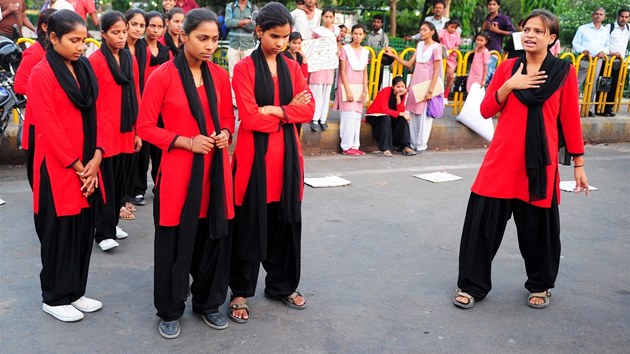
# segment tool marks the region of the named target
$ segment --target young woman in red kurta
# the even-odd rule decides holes
[[[179,336],[179,319],[183,313],[188,292],[189,274],[194,278],[191,288],[193,309],[211,328],[222,329],[228,326],[227,317],[219,312],[219,306],[224,303],[227,292],[231,246],[227,222],[234,216],[232,179],[227,148],[235,125],[228,74],[210,60],[218,45],[219,31],[216,16],[206,9],[196,9],[189,12],[184,23],[183,49],[175,58],[156,69],[148,80],[139,115],[138,131],[142,138],[163,151],[158,180],[156,182],[154,206],[155,229],[155,250],[154,297],[157,314],[162,320],[159,326],[159,333],[167,339]],[[163,121],[163,128],[157,124],[160,114]]]
[[[158,41],[169,48],[170,52],[174,56],[178,54],[180,50],[182,29],[182,24],[184,20],[185,15],[183,9],[176,7],[172,7],[166,15],[166,30],[164,34]]]
[[[98,175],[101,156],[96,128],[96,98],[98,94],[98,87],[95,76],[89,63],[82,55],[87,34],[87,28],[82,18],[72,11],[62,10],[53,14],[48,21],[51,46],[42,60],[32,69],[27,90],[33,116],[42,118],[37,123],[37,141],[35,147],[33,198],[35,228],[41,243],[42,270],[40,274],[44,311],[64,322],[77,321],[84,317],[82,312],[92,312],[101,308],[102,304],[98,301],[84,297],[86,286],[94,232],[93,215],[94,193],[99,186],[104,194]]]
[[[301,223],[301,202],[303,194],[303,157],[295,124],[308,122],[313,117],[314,105],[310,91],[298,64],[281,54],[291,32],[292,17],[286,7],[276,2],[271,2],[261,8],[256,21],[256,34],[260,39],[260,47],[236,65],[232,82],[241,121],[233,160],[236,214],[233,237],[233,248],[230,279],[232,294],[229,317],[236,322],[243,323],[249,319],[249,311],[245,299],[254,295],[261,261],[267,273],[265,292],[266,297],[283,301],[286,305],[296,309],[306,308],[306,301],[297,289],[300,277]]]
[[[128,10],[125,14],[128,25],[127,47],[133,56],[138,67],[138,75],[135,79],[139,86],[140,90],[141,97],[150,71],[150,66],[152,55],[151,51],[147,44],[142,38],[145,34],[146,24],[146,14],[141,9],[133,8]],[[150,146],[147,144],[143,144],[139,152],[134,155],[134,159],[132,172],[128,198],[123,199],[131,201],[126,203],[125,207],[131,211],[135,211],[134,205],[145,205],[144,194],[147,187],[147,173],[149,161],[149,154]]]
[[[557,59],[548,51],[559,35],[558,17],[544,10],[534,10],[524,21],[522,41],[525,52],[521,57],[504,61],[497,69],[481,106],[481,114],[488,119],[501,113],[493,139],[472,188],[460,245],[458,291],[453,303],[460,308],[471,308],[475,302],[483,299],[491,289],[491,264],[500,244],[507,222],[513,214],[517,230],[519,248],[524,259],[527,276],[525,287],[530,293],[526,305],[535,308],[544,308],[550,304],[550,288],[554,287],[560,261],[559,185],[558,156],[559,138],[558,123],[561,123],[567,151],[573,156],[576,192],[589,191],[584,167],[584,149],[579,112],[576,74],[570,63]]]
[[[37,25],[37,41],[24,51],[20,64],[15,75],[14,84],[14,90],[16,94],[26,95],[28,78],[29,78],[32,68],[44,58],[45,54],[45,49],[48,44],[47,31],[49,16],[57,10],[55,9],[46,9],[39,14]],[[29,183],[32,189],[33,183],[33,165],[35,133],[35,119],[30,111],[29,105],[27,100],[25,116],[22,129],[22,139],[21,148],[26,151],[26,162],[27,176]]]
[[[146,42],[151,54],[150,66],[146,74],[147,78],[162,64],[169,60],[173,57],[167,46],[159,42],[158,40],[163,34],[165,25],[164,16],[160,13],[156,11],[151,11],[146,15],[147,23],[147,28],[145,36],[142,40]],[[151,165],[151,175],[155,186],[157,178],[157,172],[159,168],[161,157],[161,150],[148,142]],[[160,119],[158,119],[158,126],[163,126]],[[135,200],[142,202],[144,197],[140,200]]]
[[[114,239],[127,237],[118,231],[116,227],[120,218],[131,220],[135,217],[125,206],[125,191],[130,191],[133,162],[133,154],[141,148],[142,143],[135,131],[135,125],[140,97],[138,82],[138,67],[130,52],[125,49],[127,34],[127,23],[123,14],[116,11],[107,11],[101,18],[101,33],[103,40],[101,48],[89,57],[99,83],[100,93],[97,102],[99,135],[102,140],[103,154],[102,171],[106,189],[110,192],[106,201],[97,204],[95,240],[104,252],[119,245]]]

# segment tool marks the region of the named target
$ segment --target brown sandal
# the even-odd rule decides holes
[[[307,308],[307,304],[306,300],[299,291],[299,290],[296,289],[292,294],[280,300],[287,306],[293,309],[300,310]],[[302,297],[304,299],[304,303],[301,305],[295,304],[295,300],[298,296]]]
[[[123,207],[120,209],[119,216],[120,219],[130,221],[135,220],[135,217],[127,208]]]
[[[248,306],[246,302],[242,302],[244,303],[238,303],[230,304],[229,309],[228,315],[230,319],[237,323],[243,324],[248,322],[249,318],[250,318],[250,314]],[[240,318],[233,315],[233,311],[244,310],[247,312],[247,318]]]
[[[527,304],[528,306],[533,308],[540,309],[545,308],[549,306],[550,302],[551,293],[547,290],[545,290],[545,291],[537,293],[530,293],[527,300]],[[539,304],[535,304],[530,301],[533,299],[542,299],[543,303]]]

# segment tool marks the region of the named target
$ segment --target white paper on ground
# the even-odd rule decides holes
[[[480,112],[480,106],[485,95],[485,91],[478,83],[473,84],[460,113],[456,118],[456,120],[465,125],[488,141],[491,141],[494,133],[493,119],[484,119]]]
[[[350,184],[351,182],[345,179],[341,178],[337,176],[328,176],[330,177],[314,178],[304,178],[304,183],[314,188],[335,187],[345,186]]]
[[[421,179],[436,183],[447,182],[459,180],[463,179],[462,177],[458,176],[445,172],[435,172],[431,173],[421,174],[413,175],[413,176]]]
[[[0,200],[0,205],[6,204],[5,203],[5,201],[1,199]]]
[[[576,182],[574,181],[561,181],[559,185],[559,188],[564,191],[571,192],[573,192],[575,188],[576,184]],[[589,185],[589,191],[593,191],[598,190],[598,188],[591,185]]]

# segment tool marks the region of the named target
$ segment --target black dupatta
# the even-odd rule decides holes
[[[145,76],[147,57],[146,52],[147,54],[147,44],[144,39],[140,39],[136,41],[135,48],[135,57],[138,64],[139,77],[139,84],[140,94],[142,95],[144,91],[145,81]],[[129,49],[128,43],[124,49]]]
[[[54,74],[63,90],[74,106],[81,111],[83,127],[83,150],[82,163],[85,165],[93,158],[96,147],[96,102],[98,94],[98,83],[90,62],[84,57],[80,57],[77,61],[73,61],[72,65],[76,76],[76,80],[67,66],[63,58],[50,47],[46,53],[46,58],[50,65]]]
[[[185,202],[181,215],[178,244],[178,254],[173,267],[173,298],[177,301],[186,299],[189,289],[189,273],[191,264],[201,205],[203,186],[204,168],[204,154],[194,153],[192,171]],[[212,156],[212,161],[210,169],[211,186],[210,195],[210,203],[208,212],[209,232],[210,239],[216,240],[228,235],[228,223],[226,207],[224,172],[224,160],[223,151],[215,147]],[[174,62],[186,94],[188,105],[202,135],[210,136],[211,132],[207,132],[206,123],[207,115],[204,111],[185,54],[182,52],[175,57]],[[209,113],[217,135],[221,133],[218,109],[218,105],[214,82],[207,64],[202,62],[201,68],[203,81],[210,109]]]
[[[268,133],[254,132],[254,160],[237,227],[238,233],[244,237],[250,237],[258,242],[258,249],[246,254],[238,255],[246,259],[254,259],[265,260],[267,256],[266,250],[267,238],[267,187],[266,164],[265,160],[269,137]],[[282,192],[278,217],[281,221],[289,223],[301,222],[301,204],[299,199],[302,180],[299,158],[295,124],[279,122],[279,130],[282,129],[284,139],[283,176]],[[274,105],[275,92],[272,75],[260,46],[251,55],[255,68],[255,81],[254,92],[258,106]],[[276,59],[280,93],[280,106],[288,105],[293,97],[293,85],[290,72],[287,63],[282,55],[277,55]]]
[[[129,50],[125,49],[119,50],[119,54],[120,66],[106,43],[103,43],[100,49],[104,55],[111,73],[115,81],[122,88],[121,115],[121,121],[120,132],[124,133],[128,132],[132,132],[137,119],[138,111],[138,100],[135,88],[135,82],[133,74],[133,59]]]
[[[168,31],[168,29],[164,35],[165,42],[170,51],[173,55],[175,57],[180,52],[180,48],[179,48],[176,46],[172,37]]]
[[[544,71],[548,76],[544,84],[537,89],[515,90],[514,94],[527,108],[527,118],[525,148],[525,159],[527,175],[529,183],[529,189],[530,201],[534,201],[546,199],[547,174],[546,167],[551,163],[550,158],[542,108],[544,104],[565,82],[570,66],[568,62],[555,57],[548,51],[539,71]],[[527,74],[527,66],[526,55],[522,54],[514,64],[512,75],[517,71],[521,63],[523,64],[523,73]]]

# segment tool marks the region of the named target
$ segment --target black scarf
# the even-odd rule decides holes
[[[38,36],[36,40],[42,47],[45,51],[46,50],[49,42],[48,39],[47,34],[43,34],[43,35]]]
[[[157,66],[162,64],[166,62],[170,59],[169,54],[170,52],[168,48],[161,43],[157,41],[158,53],[156,56],[152,55],[150,61],[150,66]]]
[[[542,109],[545,102],[564,84],[570,66],[568,62],[558,59],[548,52],[539,70],[544,71],[548,76],[544,84],[539,88],[513,91],[515,95],[527,108],[527,118],[525,148],[525,160],[529,186],[530,201],[542,200],[547,198],[546,191],[547,179],[546,168],[550,163],[550,159]],[[527,69],[526,55],[522,54],[515,62],[512,72],[514,74],[522,62],[526,75]]]
[[[266,133],[254,132],[254,159],[249,182],[241,210],[242,215],[237,226],[238,233],[258,240],[258,254],[240,255],[246,258],[258,258],[262,260],[266,260],[267,226],[267,202],[266,165],[265,158],[267,150],[269,135]],[[295,135],[295,124],[280,124],[279,129],[282,129],[284,138],[284,165],[282,193],[280,203],[279,219],[288,223],[301,222],[301,216],[300,189],[302,181],[297,142]],[[251,54],[255,68],[255,84],[254,91],[258,107],[274,104],[275,91],[270,70],[260,47]],[[293,97],[293,85],[290,72],[286,62],[282,55],[277,55],[276,59],[280,93],[280,105],[288,105]]]
[[[395,111],[397,110],[397,101],[395,92],[393,87],[391,87],[391,90],[389,99],[388,104],[388,108]],[[401,99],[402,101],[402,96]],[[396,118],[398,117],[393,117]]]
[[[204,154],[194,153],[192,171],[188,187],[185,203],[182,211],[179,229],[178,254],[173,269],[173,298],[178,301],[186,299],[189,288],[189,272],[191,264],[201,205],[204,173]],[[215,147],[210,170],[211,185],[210,196],[210,203],[208,212],[209,232],[210,239],[217,240],[228,234],[228,224],[226,206],[224,176],[224,160],[223,151]],[[190,110],[197,123],[201,134],[207,136],[212,135],[206,129],[206,120],[207,114],[203,111],[202,106],[193,77],[183,51],[175,57],[174,63],[178,70]],[[210,109],[209,113],[217,135],[221,133],[217,97],[213,80],[207,64],[203,63],[201,67],[203,81]]]
[[[50,65],[60,85],[74,106],[81,111],[83,127],[83,149],[82,164],[86,164],[93,158],[96,147],[96,102],[98,94],[98,85],[96,77],[89,61],[84,57],[80,57],[77,61],[73,61],[72,64],[77,79],[76,80],[68,68],[63,58],[50,47],[46,53],[46,58]]]
[[[139,77],[138,76],[139,82],[139,86],[141,96],[144,90],[145,82],[145,73],[147,57],[146,54],[147,49],[147,45],[143,38],[136,41],[135,48],[135,55],[136,61],[138,65]],[[128,44],[126,44],[125,49],[129,50]]]
[[[138,99],[136,93],[133,71],[133,59],[128,49],[121,49],[119,52],[120,66],[107,45],[104,41],[100,49],[104,55],[111,73],[115,81],[122,89],[121,114],[121,121],[120,132],[124,133],[132,131],[137,119],[138,111]]]
[[[174,57],[180,52],[180,49],[176,46],[172,37],[168,31],[168,29],[164,35],[165,42]]]

